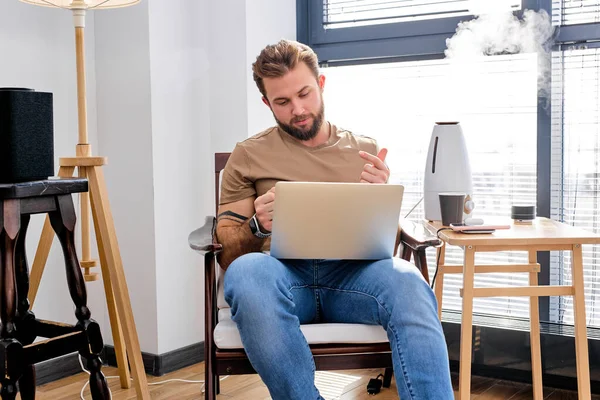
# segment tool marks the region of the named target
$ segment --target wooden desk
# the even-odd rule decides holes
[[[582,253],[582,244],[600,244],[600,235],[545,218],[537,218],[532,225],[511,224],[511,229],[497,231],[492,234],[466,234],[445,230],[439,232],[439,238],[446,244],[463,247],[464,251],[464,262],[462,266],[445,265],[445,246],[438,249],[439,266],[435,289],[439,312],[441,317],[443,283],[444,275],[450,273],[463,273],[461,340],[460,349],[459,400],[470,399],[473,297],[526,296],[530,297],[530,307],[532,374],[534,400],[543,400],[540,335],[539,296],[574,296],[573,303],[575,322],[575,337],[579,399],[591,399],[585,307]],[[537,251],[561,250],[572,252],[572,286],[538,286],[538,274],[541,268],[537,262]],[[529,272],[529,286],[520,287],[474,288],[474,273],[504,273]],[[475,252],[524,251],[529,254],[529,263],[518,265],[475,265]],[[426,227],[434,233],[443,227],[440,222],[426,222]]]

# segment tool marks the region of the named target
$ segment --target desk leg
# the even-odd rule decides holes
[[[542,370],[541,355],[540,332],[539,299],[537,296],[530,296],[530,335],[531,357],[532,372],[533,392],[533,396],[534,400],[543,400]],[[538,272],[529,272],[529,286],[538,286]],[[537,264],[537,251],[533,250],[529,250],[529,264]]]
[[[471,371],[472,351],[473,295],[474,279],[475,250],[473,246],[467,246],[464,250],[463,279],[462,321],[461,326],[460,361],[459,378],[459,400],[470,400]]]
[[[444,275],[444,270],[439,266],[445,264],[445,252],[446,246],[445,244],[441,247],[437,248],[437,252],[436,256],[437,264],[436,266],[437,270],[437,276],[435,277],[434,290],[437,301],[438,313],[438,317],[441,321],[442,311],[442,299],[443,295]]]
[[[576,360],[577,364],[578,395],[580,399],[591,399],[589,362],[586,321],[585,299],[584,290],[583,268],[582,249],[580,244],[575,244],[572,250],[572,279],[574,292],[573,301],[575,333]]]

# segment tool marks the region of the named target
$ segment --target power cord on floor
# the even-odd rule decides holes
[[[374,395],[380,392],[380,391],[383,384],[384,375],[380,374],[375,378],[370,380],[367,386],[367,393],[370,395]],[[381,380],[379,379],[381,376]]]
[[[148,383],[148,385],[159,385],[164,384],[170,382],[197,383],[201,383],[203,384],[201,388],[201,393],[204,393],[205,382],[202,380],[188,380],[182,379],[174,378],[158,382]],[[89,381],[86,381],[82,388],[80,392],[80,399],[85,400],[83,394],[85,390],[89,383]],[[83,365],[82,358],[79,353],[78,357],[80,365],[83,371],[89,375],[90,373]],[[121,378],[118,376],[106,376],[105,379]],[[220,381],[221,381],[229,377],[228,376],[220,377]],[[112,394],[109,389],[110,400],[112,398]]]

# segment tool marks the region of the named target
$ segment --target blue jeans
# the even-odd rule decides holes
[[[381,325],[386,331],[390,342],[397,388],[401,399],[445,400],[454,398],[451,384],[447,349],[441,325],[437,316],[437,303],[432,291],[416,267],[412,264],[397,258],[373,261],[307,260],[279,260],[262,253],[250,253],[236,259],[227,269],[224,279],[224,292],[249,360],[268,388],[273,400],[307,400],[322,399],[314,384],[315,363],[307,342],[300,329],[300,324],[325,322]]]

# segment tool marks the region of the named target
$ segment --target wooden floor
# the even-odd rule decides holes
[[[383,400],[398,399],[394,381],[391,388],[385,389],[375,396],[370,396],[365,392],[368,380],[377,376],[382,370],[349,370],[351,371],[317,372],[316,384],[325,399],[356,400],[364,400],[368,399]],[[483,400],[518,400],[533,399],[531,386],[496,380],[488,378],[472,377],[472,399]],[[256,374],[226,377],[221,383],[221,393],[218,397],[219,400],[261,400],[270,399],[268,391]],[[37,393],[36,400],[73,400],[80,399],[80,391],[87,379],[87,375],[82,373],[77,375],[39,387]],[[152,399],[179,399],[200,399],[204,397],[201,391],[202,383],[169,382],[164,384],[150,386]],[[204,380],[204,363],[200,363],[160,377],[149,377],[149,383],[164,381],[168,379]],[[114,400],[136,399],[135,389],[124,390],[120,388],[118,379],[111,378],[109,382]],[[544,389],[544,400],[575,400],[578,396],[572,392],[550,389]],[[107,367],[102,369],[106,376],[116,375],[117,369]],[[85,388],[84,399],[91,399],[89,389]],[[457,376],[453,375],[453,382],[456,390],[457,386]],[[593,396],[593,400],[600,400],[600,396]]]

